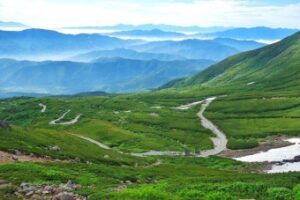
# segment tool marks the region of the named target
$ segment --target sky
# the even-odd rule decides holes
[[[196,25],[208,27],[209,26],[245,27],[262,26],[277,27],[300,28],[300,0],[0,0],[0,21],[13,21],[27,24],[33,27],[44,28],[54,28],[70,26],[98,26],[120,24],[133,24],[135,25],[148,23],[157,24],[168,24],[185,26]]]

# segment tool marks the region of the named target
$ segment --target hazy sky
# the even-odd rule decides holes
[[[108,25],[121,23],[136,24],[148,23],[163,24],[186,25],[215,26],[258,26],[287,27],[300,28],[300,0],[0,0],[0,21],[15,21],[24,23],[35,27],[48,28],[67,26],[98,25]]]

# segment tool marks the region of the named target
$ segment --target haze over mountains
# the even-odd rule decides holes
[[[178,56],[179,58],[184,57],[188,59],[209,59],[217,61],[241,51],[257,48],[264,45],[260,43],[222,39],[212,40],[195,40],[167,41],[149,42],[138,40],[124,40],[104,35],[96,34],[77,34],[79,35],[64,34],[54,31],[39,29],[30,29],[22,31],[0,31],[0,40],[1,44],[0,49],[0,58],[27,59],[32,59],[41,57],[47,59],[55,57],[60,59],[81,53],[86,53],[93,50],[111,50],[117,48],[125,48],[141,52],[165,54]],[[214,51],[216,47],[219,51]]]
[[[147,90],[157,88],[174,79],[186,77],[203,70],[213,64],[235,54],[263,47],[267,44],[254,41],[260,39],[280,39],[287,35],[294,33],[295,29],[274,29],[265,27],[229,29],[218,27],[207,28],[200,34],[193,34],[194,37],[201,35],[200,39],[189,39],[193,35],[184,33],[183,29],[188,30],[200,30],[200,27],[184,27],[157,25],[145,25],[130,29],[135,26],[123,26],[120,31],[104,34],[66,34],[55,31],[42,29],[29,29],[21,31],[0,31],[0,59],[0,69],[1,73],[0,82],[0,91],[7,93],[36,93],[59,94],[70,94],[82,92],[97,91],[120,93]],[[147,38],[158,38],[157,41],[148,41]],[[120,39],[123,37],[131,37],[135,39]],[[211,37],[211,39],[203,39],[202,36]],[[161,37],[166,39],[161,41]]]
[[[15,22],[8,22],[0,21],[0,27],[1,29],[5,28],[3,29],[8,28],[28,28],[30,27],[26,25],[21,23]]]
[[[128,41],[97,34],[87,34],[69,35],[60,33],[55,31],[39,29],[29,29],[22,31],[0,31],[0,57],[5,58],[14,58],[27,59],[27,57],[35,57],[51,55],[60,56],[63,54],[73,54],[76,52],[81,52],[96,49],[105,49],[118,48],[126,46],[132,44],[136,44],[136,41]]]
[[[163,31],[159,29],[154,29],[150,30],[136,30],[128,31],[114,32],[109,35],[115,36],[119,36],[136,37],[152,37],[157,38],[161,37],[176,38],[184,38],[186,35],[182,33],[172,32]]]
[[[121,48],[115,48],[117,49],[107,50],[101,50],[93,51],[81,54],[79,54],[70,58],[70,60],[84,62],[88,62],[101,58],[112,58],[117,57],[129,59],[148,60],[159,60],[163,61],[180,60],[185,60],[186,58],[180,55],[165,54],[159,53],[154,53],[140,52],[129,49]]]
[[[149,31],[155,29],[157,29],[170,32],[193,32],[191,33],[200,32],[213,32],[225,30],[230,28],[216,26],[214,27],[210,27],[190,26],[181,26],[162,24],[145,24],[139,25],[121,24],[117,24],[119,25],[105,26],[89,26],[69,27],[65,27],[65,29],[89,29],[96,30],[96,29],[100,30],[121,31],[127,31],[140,30]]]
[[[211,65],[214,62],[207,60],[185,60],[179,61],[139,60],[134,60],[119,58],[101,59],[94,62],[88,63],[82,63],[66,61],[46,61],[42,62],[20,61],[10,60],[4,59],[0,60],[0,90],[6,91],[35,93],[58,94],[72,94],[87,91],[104,91],[113,93],[118,92],[128,92],[152,89],[156,88],[169,81],[176,78],[190,75]]]
[[[275,28],[259,27],[256,27],[252,28],[238,28],[232,29],[216,32],[204,34],[197,34],[200,36],[214,37],[219,38],[219,37],[224,38],[229,38],[243,40],[243,39],[250,40],[279,40],[284,38],[299,31],[299,30],[295,29]]]
[[[161,39],[167,38],[180,39],[199,39],[208,38],[212,39],[217,38],[227,38],[239,40],[263,40],[270,41],[279,40],[297,32],[297,29],[278,28],[260,27],[255,27],[251,28],[242,28],[222,29],[218,31],[214,31],[200,32],[192,34],[187,34],[183,32],[167,31],[158,29],[146,30],[134,30],[114,32],[110,33],[109,35],[126,38],[147,38],[151,39],[152,38],[157,38],[161,37]]]

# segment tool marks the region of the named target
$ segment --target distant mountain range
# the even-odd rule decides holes
[[[231,86],[235,87],[240,86],[251,89],[255,88],[256,90],[260,89],[285,90],[283,91],[294,90],[299,90],[300,80],[300,61],[299,57],[300,53],[300,32],[299,32],[277,43],[255,50],[238,54],[228,58],[191,77],[169,83],[167,86],[188,86],[188,87],[196,85],[219,86]]]
[[[256,27],[252,28],[236,28],[222,31],[218,32],[209,33],[205,34],[201,33],[197,34],[200,36],[220,38],[244,39],[249,40],[279,40],[284,38],[295,33],[300,30],[295,29],[279,28],[259,27]]]
[[[182,56],[189,59],[206,59],[218,61],[237,53],[243,50],[249,50],[261,47],[265,44],[254,42],[241,41],[228,39],[206,40],[193,40],[173,41],[168,41],[152,42],[141,45],[135,46],[130,48],[137,51],[152,53],[167,54]]]
[[[168,61],[173,60],[196,59],[204,59],[215,60],[217,61],[236,53],[249,50],[255,49],[264,46],[264,44],[252,41],[243,41],[231,39],[221,38],[211,40],[194,40],[172,41],[164,41],[147,43],[140,45],[127,47],[130,49],[119,49],[96,51],[92,51],[87,53],[76,55],[69,60],[78,61],[89,62],[99,58],[108,58],[119,57],[128,59],[151,60],[159,60]],[[218,47],[218,51],[214,50]]]
[[[128,31],[122,31],[108,34],[119,37],[138,38],[144,37],[142,38],[159,38],[159,37],[163,39],[164,37],[168,38],[172,38],[177,39],[175,38],[196,39],[201,39],[225,38],[241,40],[263,40],[270,41],[279,40],[293,34],[299,30],[296,29],[280,28],[258,27],[254,27],[250,28],[234,28],[217,31],[209,32],[200,32],[196,34],[187,34],[176,32],[164,31],[159,29],[147,30],[141,30],[137,29]]]
[[[21,23],[15,22],[8,22],[0,21],[0,28],[26,28],[30,27],[26,25]]]
[[[121,24],[117,24],[119,25],[107,26],[90,26],[70,27],[65,27],[65,29],[92,29],[97,30],[95,29],[104,30],[123,31],[142,30],[148,30],[159,29],[164,31],[179,32],[195,32],[193,33],[200,32],[204,33],[211,32],[222,31],[230,28],[215,26],[217,27],[210,27],[190,26],[180,26],[161,24],[147,24],[137,25]]]
[[[179,55],[165,54],[154,53],[140,52],[128,49],[120,48],[119,49],[107,50],[92,51],[87,53],[77,55],[70,58],[69,59],[69,60],[83,62],[89,62],[102,58],[114,58],[116,57],[128,59],[147,60],[157,60],[166,61],[179,60],[183,60],[188,59],[184,57]]]
[[[26,59],[28,56],[35,57],[54,54],[57,56],[64,54],[72,54],[94,50],[101,49],[110,49],[124,47],[137,43],[135,41],[123,40],[102,35],[96,34],[82,34],[74,35],[64,34],[57,32],[48,30],[36,29],[29,29],[22,31],[0,31],[0,57],[5,58],[11,58]]]
[[[54,58],[57,60],[66,60],[79,54],[84,54],[76,58],[81,61],[93,60],[102,57],[120,57],[134,59],[140,59],[144,60],[148,57],[147,61],[151,59],[166,60],[199,59],[205,59],[218,61],[241,51],[249,50],[263,46],[263,44],[253,42],[241,41],[230,39],[202,40],[165,41],[153,42],[148,42],[137,40],[124,40],[108,36],[97,34],[77,34],[79,35],[64,34],[54,31],[39,29],[29,29],[22,31],[0,31],[0,58],[8,58],[22,60],[26,59],[42,61]],[[155,30],[153,31],[145,31],[150,35],[154,34],[158,35],[162,34],[167,35],[178,35],[175,33]],[[124,48],[132,50],[137,52],[121,51],[119,49]],[[92,51],[97,51],[97,53],[92,53]],[[100,54],[98,58],[96,54]]]
[[[265,44],[264,43],[254,42],[256,41],[239,40],[227,38],[217,38],[212,40],[212,41],[217,42],[217,43],[231,47],[241,52],[242,51],[247,51],[259,48],[265,46]]]
[[[175,41],[162,41],[150,42],[139,40],[126,40],[98,34],[80,34],[76,35],[64,34],[54,31],[38,29],[30,29],[22,31],[0,31],[0,57],[5,58],[25,59],[48,57],[53,54],[56,59],[60,56],[68,61],[44,61],[40,62],[5,59],[0,60],[0,89],[3,97],[11,94],[23,94],[30,93],[36,96],[42,96],[46,94],[73,94],[82,92],[99,91],[117,93],[148,90],[156,88],[169,82],[168,86],[189,86],[195,84],[227,84],[234,80],[233,84],[245,84],[253,82],[258,83],[260,79],[266,79],[274,74],[272,70],[267,71],[262,70],[261,74],[254,75],[259,71],[258,67],[262,65],[270,65],[283,55],[288,57],[288,48],[298,48],[299,41],[295,38],[300,37],[296,34],[278,43],[264,48],[265,44],[253,41],[241,40],[230,38],[218,38],[206,40],[190,39]],[[132,34],[165,37],[161,35],[183,36],[174,32],[155,30],[148,31],[135,31],[125,32]],[[296,30],[291,29],[274,29],[273,37],[281,37]],[[191,78],[183,79],[182,78],[194,74],[223,59],[224,61]],[[272,29],[258,28],[243,30],[245,33],[244,37],[248,37],[246,33],[256,30],[257,35],[253,33],[253,37],[259,37],[258,30],[268,31]],[[282,58],[285,62],[299,63],[293,56],[288,59]],[[216,75],[221,82],[213,82]],[[218,76],[227,70],[231,69],[225,74]],[[179,81],[171,81],[178,78],[182,79]],[[283,64],[278,61],[275,66]],[[241,54],[237,54],[244,51],[249,51]],[[288,74],[287,70],[281,73]],[[243,61],[243,65],[239,63]]]
[[[186,35],[181,33],[173,32],[161,31],[163,30],[157,29],[154,29],[150,30],[134,30],[128,31],[114,32],[108,35],[115,36],[132,37],[148,37],[159,38],[161,37],[166,38],[164,37],[171,38],[182,38],[186,37]]]
[[[91,63],[82,63],[66,61],[56,62],[49,61],[41,62],[19,61],[4,59],[0,60],[0,90],[5,91],[13,92],[49,94],[72,94],[81,92],[92,91],[119,92],[125,92],[146,90],[155,88],[173,79],[189,75],[204,69],[214,62],[207,60],[162,61],[154,60],[147,61],[143,60],[133,60],[116,58],[110,59],[101,59]]]

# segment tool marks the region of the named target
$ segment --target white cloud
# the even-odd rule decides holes
[[[181,25],[190,25],[213,26],[219,25],[224,26],[257,26],[261,25],[277,27],[296,27],[300,28],[300,3],[281,5],[259,4],[255,4],[245,0],[191,0],[187,1],[171,0],[164,1],[132,0],[91,0],[87,1],[81,0],[6,0],[0,0],[0,19],[7,21],[16,21],[26,23],[38,27],[44,27],[51,28],[65,26],[94,25],[107,25],[121,23],[139,24],[146,23],[161,23]]]

